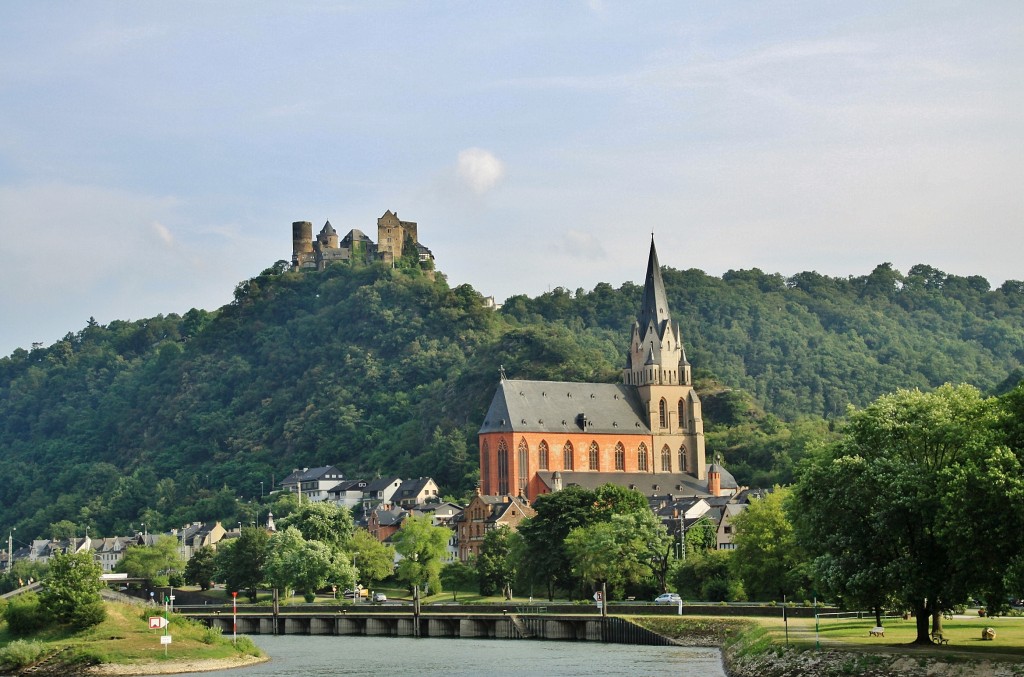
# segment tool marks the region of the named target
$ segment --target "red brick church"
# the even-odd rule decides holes
[[[691,367],[686,357],[679,326],[671,317],[653,238],[639,315],[632,328],[630,344],[621,384],[552,382],[501,379],[478,436],[483,495],[518,495],[530,499],[574,484],[591,488],[608,482],[637,489],[648,495],[721,495],[736,485],[731,475],[717,467],[706,467],[701,404],[692,386]]]

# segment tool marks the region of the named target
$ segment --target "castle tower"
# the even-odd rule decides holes
[[[377,252],[379,258],[388,264],[392,264],[401,258],[405,241],[409,239],[414,243],[418,243],[418,228],[416,222],[401,221],[396,214],[388,210],[377,220],[378,229]]]
[[[312,223],[307,221],[298,221],[292,223],[293,243],[293,249],[292,262],[293,268],[297,268],[304,267],[305,262],[312,262],[313,267],[315,267],[315,261],[313,253]]]
[[[328,220],[325,225],[317,237],[317,241],[321,249],[339,249],[339,238],[337,233]]]
[[[704,438],[700,402],[692,387],[691,367],[686,357],[679,325],[671,319],[653,236],[640,311],[632,329],[630,347],[623,375],[623,384],[635,386],[647,413],[648,423],[653,435],[653,456],[652,471],[688,472],[699,479],[706,478]]]

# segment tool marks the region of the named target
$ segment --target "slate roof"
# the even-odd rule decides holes
[[[401,482],[401,478],[396,476],[384,477],[375,479],[369,482],[365,488],[363,493],[368,493],[372,492],[375,493],[381,491],[396,482]]]
[[[359,229],[352,229],[342,240],[339,244],[340,248],[351,249],[353,242],[360,243],[366,243],[373,245],[373,240]]]
[[[652,238],[644,290],[637,322],[642,336],[644,336],[649,325],[653,324],[659,337],[663,336],[666,328],[671,319],[669,313],[667,298],[653,238]]]
[[[410,500],[415,498],[428,484],[433,482],[432,478],[422,478],[407,480],[403,481],[396,494],[399,500]]]
[[[563,488],[574,485],[589,489],[595,489],[604,484],[632,487],[649,497],[665,495],[671,493],[679,497],[683,495],[705,497],[710,504],[712,500],[708,491],[707,482],[696,478],[686,473],[659,473],[641,472],[635,473],[574,471],[560,470]],[[720,479],[720,488],[725,489],[736,489],[737,485],[733,476],[719,465]],[[537,474],[547,487],[553,490],[552,472],[542,471]],[[727,502],[729,497],[722,497]]]
[[[505,379],[500,382],[479,433],[504,432],[571,433],[622,434],[650,434],[643,408],[635,387],[617,384],[581,383]]]
[[[323,467],[297,469],[284,478],[279,484],[284,486],[322,479],[326,474],[336,474],[339,479],[343,479],[343,475],[340,470],[333,466],[321,466]]]

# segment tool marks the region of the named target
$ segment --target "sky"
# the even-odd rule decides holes
[[[865,275],[885,261],[904,272],[920,262],[957,275],[984,275],[994,287],[1024,274],[1024,3],[1018,1],[624,2],[611,1],[436,2],[50,2],[45,0],[5,5],[0,38],[0,356],[79,331],[92,316],[102,324],[224,306],[238,283],[291,256],[291,222],[303,220],[376,235],[376,221],[387,209],[418,225],[419,236],[452,286],[466,283],[501,302],[509,296],[643,280],[652,232],[662,265],[719,275],[750,267],[787,276],[811,270],[831,276]]]

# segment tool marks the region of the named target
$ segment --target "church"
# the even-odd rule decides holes
[[[639,313],[633,327],[621,384],[532,381],[501,378],[478,436],[482,493],[486,495],[512,495],[525,497],[532,502],[537,496],[573,485],[591,488],[607,483],[638,489],[646,495],[718,496],[732,493],[737,489],[732,476],[717,465],[706,466],[701,403],[692,385],[691,366],[686,357],[679,325],[672,320],[653,238]]]

